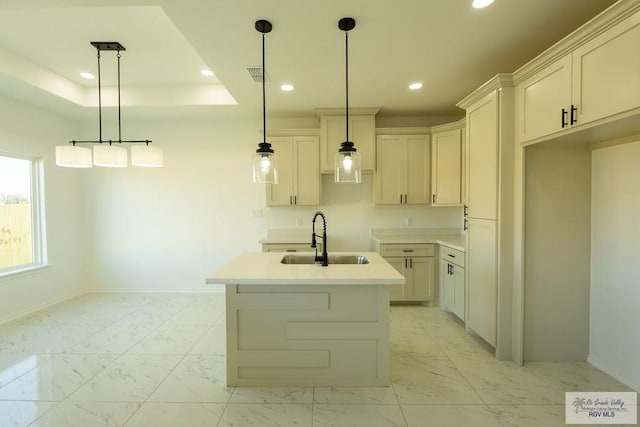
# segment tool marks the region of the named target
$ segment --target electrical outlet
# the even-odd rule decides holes
[[[406,225],[408,226],[412,226],[413,224],[413,218],[407,218],[406,221]]]
[[[253,218],[262,218],[263,216],[263,210],[261,209],[253,209],[251,213]]]
[[[303,218],[297,218],[296,221],[296,225],[300,227],[302,227],[304,223]]]

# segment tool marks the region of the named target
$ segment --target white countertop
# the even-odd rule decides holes
[[[394,229],[396,230],[372,230],[371,237],[380,244],[401,244],[430,243],[443,245],[461,251],[465,252],[465,239],[463,235],[459,234],[443,234],[420,229],[412,230]]]
[[[400,285],[405,283],[405,278],[377,253],[373,252],[330,252],[329,255],[355,254],[366,256],[371,263],[358,265],[332,264],[326,267],[315,265],[285,264],[280,263],[283,256],[292,255],[285,252],[244,253],[206,278],[206,284],[254,284],[307,285]]]

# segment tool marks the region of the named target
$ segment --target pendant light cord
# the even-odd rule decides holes
[[[265,66],[265,33],[262,33],[262,86],[263,108],[263,142],[266,143],[266,99],[265,78],[266,73]]]
[[[345,65],[346,70],[345,75],[346,85],[345,83],[346,91],[345,97],[346,125],[346,130],[345,141],[349,141],[349,86],[348,69],[349,71],[348,62],[348,31],[345,31],[345,61],[346,67]]]
[[[117,72],[118,94],[118,142],[120,143],[122,142],[121,131],[121,95],[120,72],[120,60],[121,56],[120,51],[119,49],[117,52]]]
[[[98,89],[99,111],[99,143],[102,143],[102,114],[101,107],[102,109],[101,100],[101,73],[100,60],[101,54],[100,56],[100,52],[99,48],[97,53],[98,71]]]

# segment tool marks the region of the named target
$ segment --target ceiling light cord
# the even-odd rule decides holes
[[[266,96],[265,81],[266,83],[265,54],[265,34],[263,31],[262,36],[262,84],[263,118],[263,142],[266,143]]]
[[[120,48],[117,51],[117,72],[118,94],[118,142],[120,143],[122,142],[121,131],[121,96],[120,63],[120,57],[121,59]]]
[[[345,137],[345,141],[349,141],[349,77],[348,72],[349,74],[349,68],[348,63],[349,65],[348,46],[348,32],[349,31],[345,30],[345,66],[346,70],[345,75],[345,85],[346,89],[345,98],[346,123],[345,130],[346,134]]]
[[[99,112],[99,143],[101,144],[103,140],[102,139],[102,113],[101,90],[101,69],[100,62],[101,54],[100,56],[100,51],[98,48],[97,53],[98,78],[98,90]]]

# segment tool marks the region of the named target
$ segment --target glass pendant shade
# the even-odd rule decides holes
[[[255,153],[252,158],[253,183],[266,184],[278,184],[277,157],[274,153]]]
[[[337,152],[335,160],[335,183],[361,183],[361,155],[356,151],[352,151],[348,152]]]
[[[141,167],[163,167],[163,149],[156,147],[147,145],[131,146],[131,165]]]
[[[105,144],[101,144],[93,147],[93,157],[94,165],[98,166],[118,168],[127,167],[127,163],[128,157],[126,149],[118,146]]]
[[[82,168],[92,168],[92,153],[90,148],[71,145],[66,146],[57,146],[55,151],[56,153],[56,165],[61,167]]]

